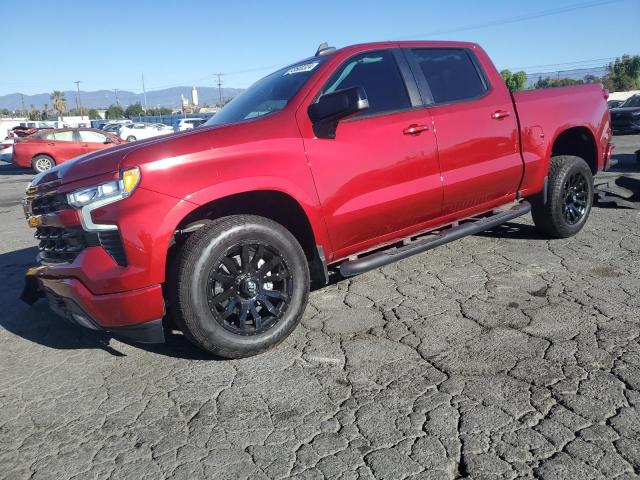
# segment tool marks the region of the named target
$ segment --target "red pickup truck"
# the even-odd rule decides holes
[[[38,175],[29,186],[24,205],[29,224],[36,228],[41,266],[28,271],[23,300],[31,302],[46,293],[53,309],[77,324],[146,342],[164,340],[163,319],[172,319],[196,345],[219,356],[236,358],[255,354],[279,343],[294,329],[304,313],[310,287],[326,284],[331,274],[354,275],[486,229],[531,212],[536,226],[551,237],[571,237],[585,225],[593,201],[593,174],[609,167],[611,131],[605,91],[599,84],[511,94],[485,52],[473,43],[416,41],[363,44],[335,50],[324,45],[311,57],[279,70],[254,84],[198,129],[120,146],[84,156]]]

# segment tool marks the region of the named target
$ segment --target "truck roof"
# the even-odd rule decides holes
[[[347,52],[351,50],[358,51],[363,49],[380,48],[389,48],[398,47],[411,48],[420,47],[443,48],[479,48],[478,44],[472,42],[456,41],[417,40],[403,40],[399,41],[393,41],[371,42],[362,43],[350,45],[337,49],[336,51]]]

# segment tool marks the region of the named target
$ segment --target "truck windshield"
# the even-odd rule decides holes
[[[640,95],[634,95],[621,104],[619,107],[640,107]]]
[[[231,101],[205,123],[206,126],[236,123],[242,121],[265,116],[283,109],[312,75],[320,63],[325,59],[321,57],[316,57],[306,61],[281,69],[261,79]]]

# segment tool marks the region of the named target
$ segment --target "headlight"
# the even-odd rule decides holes
[[[95,186],[78,190],[67,194],[67,199],[69,204],[74,207],[79,208],[98,202],[111,203],[127,197],[135,190],[140,180],[140,172],[138,167],[133,167],[122,172],[121,178],[118,180],[111,181]]]

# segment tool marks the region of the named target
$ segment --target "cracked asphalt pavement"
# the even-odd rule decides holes
[[[204,355],[176,333],[165,346],[132,345],[64,324],[41,300],[31,309],[18,300],[25,269],[35,258],[35,241],[23,218],[19,202],[30,175],[7,164],[0,164],[0,277],[2,281],[0,327],[0,477],[8,479],[233,478],[334,478],[423,479],[543,477],[553,479],[633,479],[640,473],[640,211],[609,204],[595,207],[588,225],[576,238],[550,241],[534,232],[529,217],[314,292],[302,323],[285,343],[264,355],[238,361],[218,361]],[[618,167],[596,180],[636,204],[640,195],[640,166],[633,153],[640,148],[640,136],[616,136]]]

